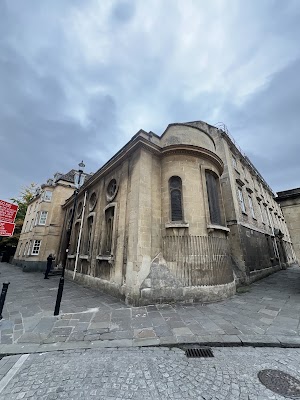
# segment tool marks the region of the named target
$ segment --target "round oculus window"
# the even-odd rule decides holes
[[[94,208],[96,204],[97,200],[97,196],[95,192],[93,192],[90,197],[89,200],[89,209],[91,212]]]
[[[112,199],[116,196],[117,190],[117,183],[115,179],[112,179],[109,183],[107,187],[107,200],[109,201],[114,200]]]

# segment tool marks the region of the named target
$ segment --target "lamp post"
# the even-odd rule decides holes
[[[55,307],[54,315],[59,315],[61,301],[63,292],[65,271],[68,253],[70,245],[70,242],[73,224],[74,219],[75,211],[79,189],[83,182],[82,181],[83,167],[84,169],[85,165],[82,161],[79,165],[79,169],[74,175],[74,183],[76,188],[74,191],[74,199],[73,208],[70,221],[66,234],[65,247],[65,251],[63,252],[62,267],[62,274],[60,278]]]

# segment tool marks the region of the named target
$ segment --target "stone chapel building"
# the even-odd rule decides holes
[[[171,123],[161,136],[141,130],[82,186],[78,194],[70,247],[67,258],[67,275],[86,284],[98,287],[124,299],[131,304],[138,305],[174,301],[215,301],[234,295],[237,284],[247,284],[286,266],[295,261],[290,237],[280,208],[274,199],[274,194],[247,157],[243,155],[225,130],[214,127],[204,122]],[[72,195],[63,205],[64,217],[58,260],[63,260],[65,237],[70,221],[74,200]]]

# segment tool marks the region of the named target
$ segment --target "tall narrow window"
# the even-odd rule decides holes
[[[105,254],[111,254],[112,250],[113,235],[114,221],[114,214],[115,208],[113,207],[109,207],[105,212],[106,232],[105,244],[104,249]]]
[[[49,202],[51,202],[52,196],[52,191],[46,190],[44,193],[44,201]]]
[[[181,178],[177,176],[174,176],[170,178],[169,183],[170,196],[171,208],[171,220],[174,221],[182,221],[183,219],[182,202],[182,183]]]
[[[206,180],[208,199],[210,216],[210,220],[212,224],[218,225],[222,225],[222,222],[220,206],[219,185],[218,177],[212,172],[210,171],[206,171],[205,176],[206,174]]]
[[[87,221],[87,244],[86,253],[89,254],[90,254],[91,249],[92,237],[93,219],[93,217],[89,217]]]
[[[245,213],[246,211],[244,200],[242,190],[239,186],[238,191],[239,200],[242,212]]]
[[[32,249],[32,253],[30,254],[34,255],[38,255],[39,253],[40,248],[41,244],[41,240],[34,240],[33,246]]]
[[[41,213],[37,212],[35,220],[35,225],[34,223],[35,227],[38,223],[39,215]]]
[[[30,255],[31,248],[32,244],[32,240],[30,240],[29,243],[28,248],[27,255]]]
[[[45,225],[46,223],[47,216],[48,212],[46,211],[42,211],[40,212],[39,225]]]
[[[28,242],[26,242],[24,249],[23,256],[25,256],[27,251],[28,246]]]
[[[261,202],[259,202],[259,206],[261,217],[262,223],[265,223],[264,216],[262,208],[262,206]]]
[[[251,212],[252,217],[255,218],[255,216],[253,204],[251,195],[249,193],[248,197],[249,205]]]
[[[18,256],[22,255],[21,254],[21,252],[23,244],[21,242],[19,249]]]
[[[232,163],[234,168],[237,169],[237,162],[235,157],[233,155],[232,158]]]
[[[74,255],[77,251],[77,248],[79,236],[79,232],[80,224],[78,221],[75,225],[73,235],[72,246],[71,246],[73,251],[72,251]],[[80,249],[79,250],[80,252]]]
[[[30,225],[30,229],[29,230],[31,231],[33,227],[34,221],[34,219],[32,219]]]

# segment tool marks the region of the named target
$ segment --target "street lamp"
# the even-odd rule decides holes
[[[84,169],[85,165],[82,161],[79,165],[79,170],[74,173],[74,183],[76,188],[74,191],[74,200],[72,213],[68,228],[66,233],[65,250],[63,253],[62,266],[62,274],[60,278],[55,307],[54,315],[59,315],[61,301],[63,292],[64,284],[64,280],[67,257],[70,245],[70,242],[73,224],[77,200],[77,196],[80,188],[84,182],[83,167]]]

